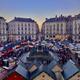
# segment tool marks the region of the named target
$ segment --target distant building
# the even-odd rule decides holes
[[[42,30],[41,30],[44,37],[46,39],[54,38],[56,34],[57,36],[58,34],[61,35],[65,35],[66,33],[66,17],[65,17],[61,15],[62,16],[58,17],[56,16],[55,18],[45,19],[47,20],[43,23],[42,28]]]
[[[6,21],[3,17],[0,17],[0,42],[3,42],[8,40],[12,41],[19,40],[28,40],[26,39],[30,40],[37,39],[41,40],[46,39],[55,39],[58,35],[59,40],[60,38],[63,39],[67,38],[68,35],[71,39],[72,37],[74,41],[80,41],[80,14],[76,15],[74,17],[70,16],[70,15],[66,17],[61,15],[62,16],[57,17],[56,15],[55,18],[53,18],[47,19],[47,17],[45,21],[42,25],[41,32],[39,32],[39,27],[37,23],[33,20],[30,18],[24,18],[16,17],[7,24]]]
[[[69,36],[73,36],[72,37],[76,42],[76,40],[79,41],[80,39],[80,14],[78,15],[77,15],[73,17],[71,16],[65,17],[61,15],[62,16],[58,17],[57,16],[54,18],[47,19],[46,17],[46,19],[42,26],[41,32],[43,36],[42,38],[47,39],[52,39],[57,35],[61,36],[59,35],[65,36],[65,35]]]
[[[8,23],[9,29],[9,39],[12,41],[16,40],[20,40],[33,39],[37,39],[38,38],[38,34],[39,30],[37,23],[33,20],[29,18],[21,18],[15,17],[13,20]]]
[[[80,14],[78,15],[76,15],[73,19],[73,39],[76,40],[80,40]]]
[[[6,20],[2,17],[0,17],[0,42],[8,41],[7,40],[7,27]]]

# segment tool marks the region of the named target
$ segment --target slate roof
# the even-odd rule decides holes
[[[33,60],[33,62],[26,65],[29,70],[34,64],[37,68],[41,65],[39,63],[35,63]]]
[[[54,79],[55,80],[56,80],[56,77],[54,73],[50,70],[49,70],[47,66],[43,65],[42,67],[42,65],[38,68],[40,69],[35,70],[31,75],[31,80],[33,79],[43,72],[44,72]]]
[[[6,20],[4,18],[4,17],[0,17],[0,19]]]
[[[54,22],[58,21],[56,22],[66,21],[66,17],[62,16],[63,17],[59,17],[55,18],[57,17],[54,18],[46,19],[45,23],[46,22]]]
[[[51,62],[48,66],[47,65],[48,69],[50,69],[51,70],[54,66],[58,64],[58,62],[54,60],[52,61]]]
[[[79,70],[72,60],[70,60],[65,64],[63,66],[63,75],[65,79],[68,79],[78,72],[79,72]]]
[[[29,74],[27,70],[27,68],[26,70],[23,66],[19,65],[18,66],[15,71],[24,77],[24,78],[29,79]]]
[[[71,21],[75,19],[78,20],[76,19],[80,19],[80,14],[79,14],[77,15],[76,15],[73,17],[70,15],[66,17],[61,15],[62,16],[57,17],[57,16],[53,18],[48,19],[47,17],[45,22],[58,22],[67,21],[65,22]]]
[[[23,22],[36,22],[30,18],[24,18],[16,17],[10,22],[14,21]]]
[[[75,14],[74,19],[80,19],[80,14],[76,15]]]

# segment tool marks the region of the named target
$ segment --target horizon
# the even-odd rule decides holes
[[[45,20],[45,18],[52,18],[56,16],[56,15],[59,16],[62,14],[64,16],[72,15],[72,16],[76,15],[80,13],[80,4],[79,6],[80,0],[64,0],[66,1],[62,0],[61,1],[59,0],[53,0],[55,1],[51,0],[50,1],[46,0],[39,0],[41,1],[36,0],[32,1],[34,0],[18,0],[20,1],[16,0],[2,0],[0,3],[0,16],[4,17],[7,21],[7,22],[13,19],[15,18],[13,17],[15,17],[30,18],[34,20],[38,23],[40,30],[42,26],[42,24]]]

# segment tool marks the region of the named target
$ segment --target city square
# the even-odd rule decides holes
[[[35,1],[29,0],[25,0],[21,1],[15,0],[9,1],[11,0],[2,0],[0,3],[0,80],[80,80],[80,3],[79,5],[80,1],[78,0],[68,0],[66,1],[62,0],[62,1],[56,0],[52,1],[54,0],[47,1],[49,0],[39,0],[41,1],[33,0]]]
[[[4,28],[2,29],[1,30],[1,34],[0,52],[0,64],[1,74],[0,72],[1,79],[6,80],[39,80],[37,79],[44,80],[75,80],[80,78],[79,76],[80,74],[80,34],[80,24],[78,23],[80,19],[80,15],[75,15],[78,17],[72,17],[70,16],[66,18],[65,17],[61,15],[60,17],[48,19],[43,23],[42,28],[40,33],[39,29],[38,24],[33,20],[29,18],[16,18],[16,17],[8,23],[6,23],[4,18],[0,16],[1,26],[0,28]],[[75,20],[78,25],[78,31],[76,31],[77,30],[73,28],[77,27],[73,24]],[[72,22],[71,24],[75,26],[71,28],[71,25],[66,21],[70,20]],[[67,24],[67,26],[64,25]],[[68,28],[68,29],[65,28],[69,27]],[[77,32],[77,34],[75,33]],[[66,67],[66,71],[65,69]]]

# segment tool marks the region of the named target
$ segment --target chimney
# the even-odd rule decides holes
[[[13,18],[16,19],[16,18],[17,17]]]
[[[62,15],[61,13],[61,17],[64,17]]]
[[[46,18],[46,22],[48,19],[49,18]]]
[[[54,17],[57,18],[57,15]]]

